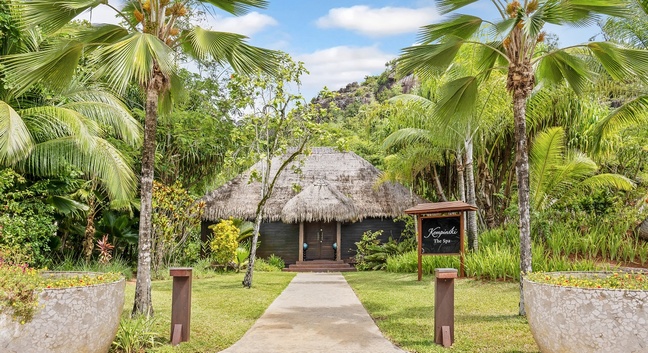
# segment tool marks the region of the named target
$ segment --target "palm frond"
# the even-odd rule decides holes
[[[591,42],[586,45],[593,55],[594,55],[609,74],[616,79],[624,79],[630,77],[639,78],[645,80],[648,75],[648,51],[635,49],[624,48],[609,42]]]
[[[184,33],[182,45],[186,53],[200,61],[210,58],[220,63],[228,63],[235,71],[247,74],[255,73],[258,70],[270,74],[274,74],[278,66],[279,56],[278,52],[249,45],[244,41],[248,38],[239,34],[224,32],[219,32],[206,30],[198,26],[194,26],[191,30]]]
[[[607,173],[603,173],[588,178],[582,181],[579,186],[587,188],[593,190],[604,188],[614,188],[618,190],[628,191],[634,189],[636,185],[633,181],[623,175]]]
[[[540,206],[546,195],[548,186],[548,180],[551,176],[552,168],[561,163],[563,158],[565,134],[564,130],[560,127],[555,127],[539,133],[535,138],[530,153],[529,157],[531,189],[531,203],[536,208]]]
[[[478,96],[478,92],[479,80],[474,76],[467,76],[445,83],[440,89],[440,97],[435,111],[435,115],[442,123],[447,124],[458,119],[457,116],[464,117],[471,116],[475,109]]]
[[[441,71],[445,71],[453,61],[464,42],[463,40],[454,37],[438,44],[430,44],[418,45],[402,49],[402,53],[397,62],[397,67],[400,72],[404,74],[409,74],[414,72],[418,73],[421,77],[426,78]]]
[[[458,14],[460,15],[455,15],[444,21],[439,23],[429,25],[422,27],[419,33],[418,40],[422,43],[429,44],[447,36],[454,36],[463,39],[468,39],[474,35],[480,28],[483,22],[481,18],[474,16]]]
[[[630,123],[646,123],[648,119],[648,95],[644,95],[635,98],[616,109],[604,118],[598,122],[593,131],[594,147],[595,151],[599,149],[601,140],[605,138],[610,132],[620,127]]]
[[[203,0],[202,2],[210,4],[223,10],[236,16],[243,15],[247,13],[251,8],[266,8],[269,2],[265,0]]]
[[[436,0],[438,10],[441,14],[445,14],[451,12],[468,5],[473,3],[477,1],[477,0]]]
[[[127,36],[118,42],[98,48],[91,62],[98,67],[95,75],[99,77],[103,76],[107,77],[109,85],[118,92],[123,92],[129,83],[135,81],[142,85],[146,84],[154,73],[154,68],[157,64],[157,69],[168,77],[175,69],[172,50],[157,37],[146,33],[135,32]]]
[[[600,19],[600,15],[604,15],[616,17],[628,17],[631,13],[627,1],[619,0],[571,0],[560,5],[564,12],[564,24],[587,25],[595,24]]]
[[[100,24],[98,25],[93,25],[89,28],[84,28],[76,35],[76,39],[87,45],[87,48],[91,49],[98,46],[115,43],[128,35],[128,31],[121,26],[109,24]]]
[[[71,165],[75,166],[85,172],[98,177],[105,186],[110,198],[114,200],[129,199],[135,195],[136,185],[136,178],[131,168],[121,152],[107,141],[98,137],[92,137],[93,141],[91,148],[81,147],[77,138],[73,137],[64,137],[37,144],[27,159],[20,163],[22,167],[36,175],[45,176],[55,175],[62,172]]]
[[[23,17],[28,27],[40,27],[46,33],[52,33],[63,27],[80,14],[88,9],[93,8],[105,2],[105,0],[31,0],[22,2],[23,6]]]
[[[570,54],[563,50],[557,50],[545,56],[540,59],[537,74],[539,81],[554,85],[566,80],[570,86],[576,93],[580,95],[586,87],[589,82],[588,78],[590,74],[587,69],[587,65],[585,61],[575,56]]]
[[[426,98],[413,94],[402,94],[394,97],[388,100],[388,102],[395,103],[401,103],[409,105],[414,105],[418,107],[421,111],[425,111],[430,112],[434,109],[435,106],[433,102]]]
[[[485,81],[489,78],[496,63],[507,60],[502,54],[504,50],[502,42],[489,42],[484,46],[480,46],[477,56],[477,70],[481,73],[480,78],[481,81]]]
[[[9,166],[26,157],[33,147],[34,143],[30,132],[20,116],[13,108],[3,101],[0,101],[0,166]]]
[[[383,149],[389,149],[393,147],[402,146],[410,144],[423,143],[430,144],[434,144],[435,140],[429,130],[412,128],[405,128],[396,131],[389,135],[383,142]]]
[[[41,82],[45,85],[55,90],[59,90],[67,86],[74,75],[76,67],[83,52],[83,44],[75,40],[61,40],[53,43],[42,50],[5,56],[0,62],[5,65],[5,76],[10,85],[12,90],[16,95],[20,95],[24,93],[32,86],[37,83]]]
[[[88,146],[92,145],[91,137],[100,134],[101,128],[96,122],[88,118],[79,112],[71,109],[55,106],[40,106],[19,111],[23,120],[34,136],[36,142],[42,142],[48,139],[70,136],[78,136],[79,141],[83,141],[82,146]]]

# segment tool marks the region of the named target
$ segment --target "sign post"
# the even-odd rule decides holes
[[[477,211],[476,207],[463,202],[456,201],[454,202],[447,202],[420,204],[405,211],[405,213],[416,216],[416,220],[418,251],[418,280],[421,281],[422,277],[422,256],[427,255],[445,255],[460,256],[460,267],[459,272],[461,277],[465,277],[464,260],[464,243],[464,212],[469,211]]]

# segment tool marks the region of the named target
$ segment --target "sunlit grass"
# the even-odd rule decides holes
[[[345,277],[381,330],[390,340],[407,351],[420,353],[435,352],[538,352],[538,348],[533,339],[526,319],[517,315],[519,299],[519,284],[511,282],[484,282],[468,279],[455,280],[455,343],[450,351],[434,343],[434,276],[424,276],[423,281],[417,282],[417,274],[398,274],[382,272],[358,272],[346,273]]]
[[[244,273],[226,273],[210,278],[193,280],[192,287],[192,304],[190,341],[173,348],[168,344],[156,348],[154,352],[194,352],[199,353],[218,352],[230,346],[241,338],[272,302],[285,288],[294,276],[294,273],[276,272],[269,273],[259,272],[254,274],[254,283],[251,289],[244,289],[241,283],[243,279]],[[152,295],[155,318],[154,329],[165,343],[170,341],[170,328],[172,285],[172,280],[154,281],[152,287]],[[134,283],[128,283],[126,290],[126,297],[123,316],[128,316],[132,309],[135,287]]]

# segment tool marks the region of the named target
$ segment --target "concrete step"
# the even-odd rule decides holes
[[[343,261],[323,260],[313,260],[311,261],[303,261],[292,264],[285,268],[284,271],[291,272],[340,272],[355,271],[354,267]]]

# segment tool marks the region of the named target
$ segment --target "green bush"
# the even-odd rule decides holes
[[[388,257],[405,253],[415,248],[415,242],[414,238],[404,238],[399,243],[390,237],[387,243],[383,243],[377,238],[382,235],[382,230],[374,232],[370,231],[366,231],[363,235],[360,241],[355,243],[357,247],[356,262],[356,268],[359,270],[381,270],[386,268]]]
[[[268,264],[277,268],[282,271],[285,266],[285,263],[283,259],[281,257],[277,256],[274,254],[272,254],[267,260]]]
[[[209,227],[213,231],[211,242],[210,240],[211,258],[217,265],[225,266],[235,259],[238,242],[239,229],[234,224],[233,220],[223,220],[217,224]]]
[[[254,266],[254,270],[260,272],[278,272],[282,270],[278,268],[277,267],[270,264],[265,259],[259,258],[255,260]]]
[[[155,322],[153,318],[147,318],[144,316],[138,316],[134,318],[122,318],[119,327],[117,334],[112,344],[110,352],[123,353],[135,353],[144,352],[146,349],[155,347],[160,338],[153,328]]]

